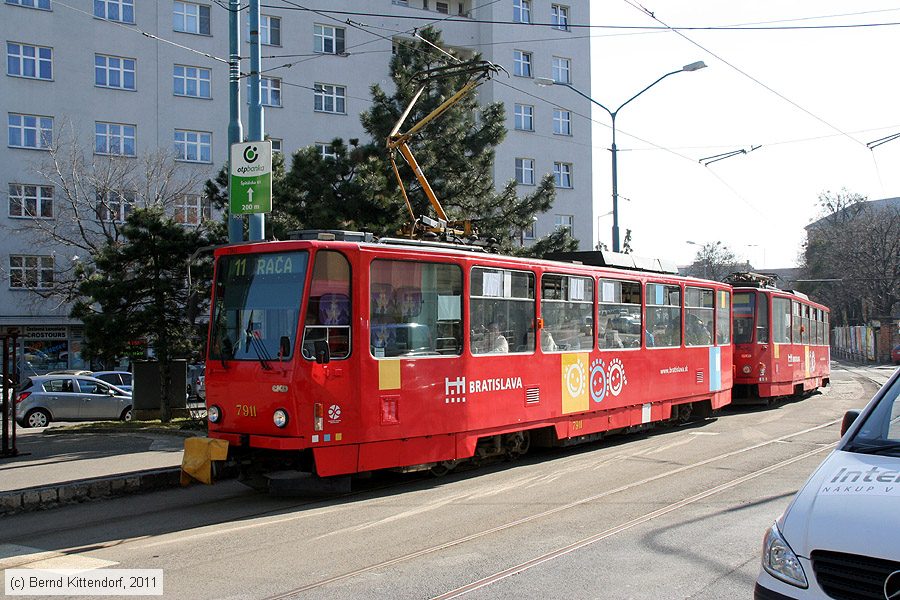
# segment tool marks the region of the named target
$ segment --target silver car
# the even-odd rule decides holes
[[[132,385],[133,377],[131,373],[127,371],[99,371],[91,373],[85,373],[123,390],[129,393],[132,393]]]
[[[93,377],[61,374],[53,375],[34,376],[26,379],[16,395],[16,418],[22,427],[43,427],[54,421],[99,420],[120,419],[124,421],[130,421],[132,417],[132,397],[128,392]]]

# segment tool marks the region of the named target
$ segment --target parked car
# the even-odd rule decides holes
[[[115,386],[127,392],[132,393],[133,379],[132,373],[125,371],[99,371],[93,373],[93,377],[99,379]]]
[[[205,375],[205,365],[201,364],[192,364],[187,366],[186,372],[187,382],[187,394],[188,402],[202,402],[206,398],[201,394],[200,387],[201,378]]]
[[[132,417],[132,397],[128,392],[93,377],[62,374],[30,377],[24,381],[16,396],[16,416],[21,427],[43,427],[54,421],[101,420],[118,419],[129,422]]]
[[[82,375],[93,376],[94,374],[91,370],[68,369],[63,370],[53,370],[44,374],[47,375]]]
[[[898,344],[893,347],[892,352],[892,362],[896,365],[900,365],[900,344]]]
[[[196,388],[198,401],[202,402],[206,402],[205,393],[205,375],[200,375],[197,379],[197,384]]]
[[[802,487],[786,510],[765,535],[761,567],[754,594],[755,599],[858,598],[897,598],[900,594],[900,452],[900,371],[899,368],[862,411],[849,411],[844,418],[841,441]]]

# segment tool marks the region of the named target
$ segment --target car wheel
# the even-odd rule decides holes
[[[120,416],[120,420],[125,421],[123,422],[128,422],[132,421],[133,417],[133,412],[132,407],[127,407]]]
[[[34,409],[25,414],[24,421],[25,426],[34,428],[41,427],[46,427],[50,422],[50,415],[45,409]]]

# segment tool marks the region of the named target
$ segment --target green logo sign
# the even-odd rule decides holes
[[[230,206],[232,214],[243,214],[271,212],[272,185],[272,156],[271,141],[254,141],[231,145],[230,157]]]

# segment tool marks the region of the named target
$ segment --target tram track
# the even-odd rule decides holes
[[[310,591],[430,555],[556,515],[593,502],[709,465],[833,426],[839,423],[839,419],[830,421],[729,452],[685,465],[564,504],[464,536],[301,586],[267,597],[266,600],[285,600]],[[450,598],[465,594],[583,547],[719,493],[788,465],[805,459],[834,447],[836,443],[822,445],[798,455],[733,479],[657,510],[652,511],[575,543],[548,553],[447,593],[435,598]]]

